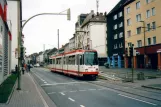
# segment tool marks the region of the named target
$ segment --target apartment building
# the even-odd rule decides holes
[[[135,0],[120,0],[114,7],[107,15],[106,17],[107,25],[107,44],[108,52],[107,50],[108,56],[108,63],[113,66],[113,68],[117,67],[119,68],[124,67],[124,62],[125,42],[124,24],[124,6],[133,1]]]
[[[133,43],[134,47],[134,48],[137,52],[136,56],[134,56],[134,68],[144,68],[157,69],[161,69],[161,50],[160,52],[161,46],[161,16],[160,11],[161,13],[161,8],[160,3],[161,5],[161,0],[136,0],[131,3],[125,6],[124,8],[124,12],[125,36],[125,46],[126,48],[132,45]],[[125,56],[125,64],[126,68],[131,66],[131,58]]]

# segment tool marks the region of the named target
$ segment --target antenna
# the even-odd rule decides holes
[[[99,0],[96,0],[96,3],[97,11],[98,13],[99,4]]]

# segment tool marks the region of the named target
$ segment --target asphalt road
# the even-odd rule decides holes
[[[49,96],[53,102],[58,106],[56,107],[130,107],[161,107],[161,103],[149,99],[138,97],[140,96],[131,95],[127,93],[119,92],[119,91],[104,87],[90,83],[88,81],[76,79],[77,78],[73,78],[59,74],[50,72],[48,69],[42,68],[34,68],[31,70],[33,76],[38,83],[44,90]],[[98,82],[100,81],[96,81],[94,82]]]

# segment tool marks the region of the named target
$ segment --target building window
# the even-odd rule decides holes
[[[153,7],[152,10],[152,16],[156,15],[155,14],[155,7]]]
[[[136,18],[137,22],[141,21],[141,14],[137,14],[139,15],[136,15]]]
[[[119,38],[122,38],[123,37],[123,33],[122,31],[119,35]]]
[[[118,38],[116,33],[114,36],[114,39],[117,39]]]
[[[117,29],[117,24],[114,25],[114,30]]]
[[[122,17],[122,12],[119,12],[119,17]]]
[[[122,21],[119,25],[119,27],[122,27],[123,26],[123,22]]]
[[[153,37],[153,44],[156,44],[156,37]]]
[[[155,29],[156,29],[156,23],[154,22],[152,22],[152,28]]]
[[[146,44],[151,45],[151,38],[148,38],[147,41],[148,43]]]
[[[139,9],[140,7],[140,1],[136,3],[136,9]]]
[[[122,48],[123,46],[121,42],[119,45],[119,48]]]
[[[130,8],[129,6],[126,10],[127,14],[131,13],[130,12]]]
[[[127,19],[127,26],[130,26],[131,24],[131,19]]]
[[[136,34],[141,34],[141,27],[138,27],[136,30]]]
[[[151,0],[146,0],[146,2],[147,4],[151,2]]]
[[[146,13],[146,17],[149,18],[150,16],[150,10],[147,10]]]
[[[131,47],[132,45],[132,43],[130,41],[128,44],[128,47]]]
[[[114,47],[114,49],[117,49],[117,44],[115,44]]]
[[[137,41],[137,46],[140,47],[142,47],[142,41],[140,40]]]
[[[147,24],[147,31],[150,31],[151,28],[149,27],[151,27],[150,24],[151,23]]]
[[[131,30],[127,31],[127,36],[130,37],[131,35]]]
[[[114,20],[118,19],[117,18],[117,15],[114,15]]]

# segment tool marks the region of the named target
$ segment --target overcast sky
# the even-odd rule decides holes
[[[67,17],[65,16],[43,16],[37,17],[33,19],[28,23],[27,24],[24,29],[23,32],[25,36],[25,46],[27,49],[27,55],[36,52],[43,51],[43,44],[45,44],[45,48],[47,49],[55,47],[57,48],[58,44],[57,39],[57,29],[61,30],[60,31],[60,47],[66,43],[70,41],[68,40],[73,36],[75,29],[75,24],[77,20],[77,16],[82,13],[89,13],[93,9],[95,13],[96,11],[96,0],[23,0],[23,20],[25,20],[34,15],[40,13],[45,12],[49,12],[58,13],[69,8],[71,8],[71,21],[67,21]],[[99,0],[99,12],[106,12],[108,13],[120,0]]]

